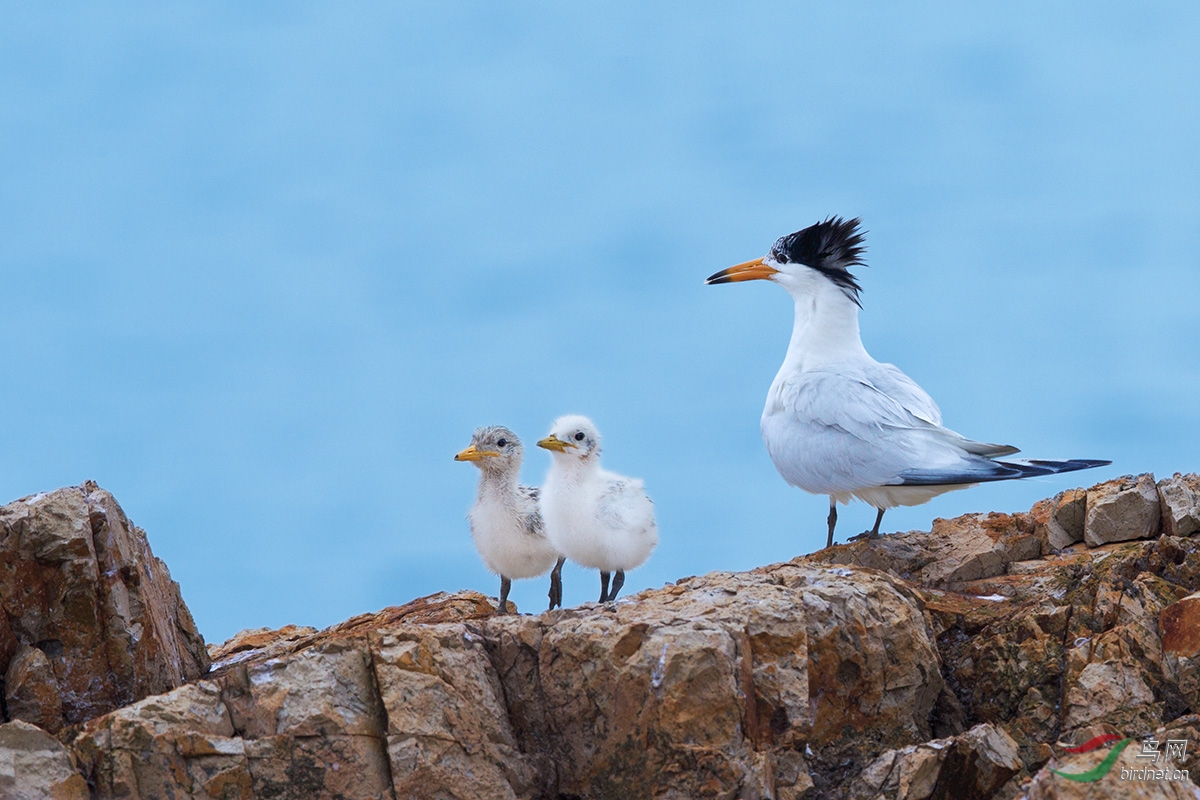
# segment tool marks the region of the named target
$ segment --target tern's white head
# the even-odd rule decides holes
[[[565,459],[587,461],[600,454],[600,435],[594,423],[589,419],[580,415],[565,415],[555,421],[548,436],[537,443],[539,447],[549,450],[556,459]]]
[[[454,460],[474,462],[485,474],[504,474],[519,469],[523,455],[523,448],[517,436],[508,428],[501,426],[488,426],[479,428],[474,432],[470,446],[455,455]]]
[[[864,236],[859,227],[861,220],[831,217],[824,221],[778,239],[766,256],[742,263],[721,271],[706,279],[707,285],[761,279],[772,280],[787,289],[794,297],[817,293],[824,289],[835,287],[856,305],[860,305],[858,296],[861,287],[849,270],[851,266],[863,266]]]

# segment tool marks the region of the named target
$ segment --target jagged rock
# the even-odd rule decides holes
[[[4,687],[5,706],[9,719],[26,721],[54,734],[63,727],[63,707],[61,694],[49,660],[41,650],[23,645],[9,664],[3,683]]]
[[[253,655],[257,655],[268,649],[280,654],[295,650],[297,646],[314,639],[319,632],[316,628],[305,626],[287,625],[279,629],[259,628],[243,630],[222,644],[208,644],[206,649],[211,661],[211,669],[215,671],[239,662]]]
[[[460,623],[423,626],[420,630],[399,630],[372,637],[372,648],[383,706],[387,709],[387,749],[397,797],[439,796],[464,800],[498,800],[531,796],[537,776],[520,750],[505,709],[502,690],[486,654],[482,638]]]
[[[90,796],[86,781],[78,774],[66,749],[60,742],[38,727],[23,721],[14,721],[0,725],[0,796],[6,800],[87,800]]]
[[[252,670],[228,672],[222,681],[201,681],[137,703],[89,723],[72,746],[99,798],[150,800],[171,796],[218,797],[393,798],[379,722],[380,711],[370,678],[365,646],[339,648],[336,642],[324,642],[319,648],[297,655],[283,664],[264,662],[257,673]]]
[[[246,631],[212,650],[213,670],[201,679],[61,732],[96,798],[493,798],[539,800],[653,797],[803,800],[996,798],[1088,796],[1042,767],[1080,762],[1055,742],[1082,742],[1100,733],[1135,734],[1150,730],[1192,740],[1192,760],[1200,738],[1198,670],[1200,537],[1165,536],[1093,546],[1062,542],[1083,532],[1091,497],[1108,500],[1142,491],[1136,481],[1065,492],[1024,514],[973,515],[935,522],[934,529],[860,542],[744,573],[710,573],[603,605],[593,604],[531,616],[494,616],[488,599],[475,592],[436,595],[317,631],[307,627]],[[25,643],[21,626],[0,614],[0,651],[17,664],[14,688],[44,686],[52,656]]]
[[[361,615],[322,632],[290,626],[273,633],[260,630],[241,633],[213,651],[219,660],[209,678],[145,700],[88,723],[72,746],[98,797],[149,800],[173,796],[259,798],[396,798],[389,761],[385,700],[375,674],[386,666],[375,660],[371,639],[392,627],[421,631],[442,621],[482,618],[493,611],[482,594],[467,591],[458,595],[437,595],[371,615]],[[398,704],[391,711],[399,716],[406,710]]]
[[[936,653],[918,599],[891,579],[872,570],[850,570],[791,563],[740,574],[716,573],[639,595],[608,610],[591,606],[534,617],[489,620],[486,631],[519,739],[545,748],[535,764],[557,777],[553,792],[592,797],[800,797],[818,774],[833,786],[884,745],[929,737],[929,715],[942,686]],[[871,742],[857,742],[853,731],[872,728]],[[815,753],[807,759],[800,750],[805,742]]]
[[[153,798],[177,791],[200,797],[234,789],[248,797],[271,796],[285,776],[304,781],[305,797],[539,798],[543,797],[798,798],[814,788],[813,772],[830,792],[883,749],[930,738],[930,714],[943,686],[936,649],[919,598],[895,579],[873,571],[791,563],[740,574],[714,573],[607,606],[589,606],[539,615],[494,617],[480,595],[439,596],[313,634],[289,632],[270,642],[260,632],[240,639],[244,649],[218,649],[228,656],[215,676],[89,722],[73,745],[99,797]]]
[[[1200,709],[1200,591],[1164,608],[1159,615],[1158,622],[1164,656],[1164,670],[1178,681],[1178,687],[1184,701],[1192,709]]]
[[[165,691],[200,676],[209,664],[204,644],[164,564],[151,554],[144,532],[132,525],[109,493],[91,483],[19,500],[0,508],[0,653],[0,671],[7,673],[19,651],[27,661],[22,674],[26,688],[43,698],[39,717],[52,728],[59,724],[53,711],[55,691],[61,700],[61,717],[67,724],[78,723],[148,695]],[[29,653],[29,647],[40,651],[48,663]]]
[[[229,713],[215,683],[200,680],[159,696],[150,697],[86,724],[81,735],[71,744],[98,798],[124,797],[136,800],[182,795],[186,797],[223,796],[211,790],[228,786],[249,786],[241,774],[245,772],[244,742],[235,737]]]
[[[1186,475],[1176,473],[1171,477],[1159,481],[1157,486],[1161,501],[1162,527],[1165,534],[1178,536],[1189,536],[1200,532],[1200,476],[1194,473]]]
[[[1016,742],[1001,728],[983,723],[959,736],[934,740],[886,752],[871,764],[855,779],[850,788],[849,797],[855,800],[874,800],[879,797],[888,800],[988,800],[1023,768]]]
[[[1163,649],[1173,654],[1189,657],[1200,656],[1200,592],[1196,592],[1162,609],[1158,618]]]
[[[1048,744],[1061,735],[1104,726],[1147,731],[1187,710],[1200,689],[1186,658],[1164,654],[1158,635],[1159,613],[1200,586],[1200,545],[1195,538],[1166,537],[1090,549],[1078,544],[1035,561],[1012,561],[1005,565],[1006,574],[955,584],[959,592],[919,588],[934,627],[946,677],[968,720],[1003,725],[1018,743],[1026,768],[1037,769],[1050,755]],[[893,562],[893,569],[908,571],[934,550],[934,534],[907,534],[906,559]],[[1000,532],[998,537],[1017,536],[1026,528],[1020,514],[1012,517],[1013,532]],[[811,559],[829,558],[829,553],[817,553]]]
[[[1161,516],[1160,500],[1153,475],[1147,473],[1137,476],[1126,476],[1096,485],[1087,491],[1087,506],[1084,536],[1087,545],[1094,547],[1109,543],[1149,538],[1158,533]]]
[[[1060,493],[1051,499],[1038,502],[1032,508],[1030,513],[1035,523],[1035,533],[1042,542],[1044,552],[1060,550],[1084,539],[1084,533],[1087,504],[1087,491],[1080,489],[1071,489]]]
[[[920,586],[948,589],[956,589],[969,582],[1005,574],[1011,562],[1037,558],[1041,553],[1041,543],[1035,532],[1035,520],[1028,514],[1013,515],[991,513],[966,515],[950,520],[935,518],[931,532],[917,531],[891,535],[879,540],[861,540],[821,551],[811,556],[810,560],[871,567],[884,570]]]

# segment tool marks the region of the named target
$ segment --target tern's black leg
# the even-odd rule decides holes
[[[623,585],[625,578],[625,574],[623,570],[617,570],[614,575],[612,585],[607,599],[610,603],[615,600],[619,591]]]
[[[565,557],[560,557],[557,562],[551,573],[551,580],[549,594],[549,611],[562,606],[562,588],[561,573],[562,567],[565,561]]]
[[[828,525],[828,534],[827,547],[831,547],[834,542],[834,531],[837,519],[836,502],[832,496],[830,499],[830,511],[827,519]]]
[[[879,530],[882,519],[884,515],[885,509],[881,508],[878,510],[875,522],[870,534],[869,538],[878,538],[880,534]]]
[[[610,572],[601,571],[600,574],[602,591],[600,597],[599,602],[603,603],[608,600],[608,593],[610,577]]]
[[[878,509],[874,527],[869,531],[865,531],[850,538],[854,541],[865,540],[870,540],[880,538],[879,528],[884,514],[885,509]]]
[[[501,576],[501,586],[499,606],[495,614],[502,614],[507,613],[507,598],[511,587],[511,583],[510,579],[504,576]]]

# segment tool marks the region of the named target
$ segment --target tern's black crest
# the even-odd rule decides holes
[[[819,271],[840,287],[847,296],[860,306],[859,295],[861,288],[854,275],[848,271],[851,266],[866,266],[863,256],[865,250],[864,235],[859,229],[861,220],[857,218],[846,220],[840,217],[832,217],[804,229],[780,238],[771,249],[771,256],[780,263],[798,263]]]

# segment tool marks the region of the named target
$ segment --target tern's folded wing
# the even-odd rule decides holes
[[[1112,461],[1102,460],[1076,459],[1055,460],[1039,459],[1000,461],[980,459],[953,469],[916,469],[903,471],[893,485],[918,486],[923,485],[948,485],[994,481],[1039,476],[1079,470],[1108,465]]]
[[[781,384],[764,412],[762,428],[768,449],[777,468],[789,482],[814,493],[838,493],[871,486],[896,485],[903,474],[921,471],[990,473],[986,456],[1015,453],[1008,446],[974,442],[928,419],[937,408],[930,399],[917,415],[908,406],[927,396],[909,380],[915,391],[899,398],[880,389],[872,377],[885,381],[886,373],[867,374],[848,371],[812,371],[799,373]],[[999,477],[966,477],[960,483],[999,479]]]

